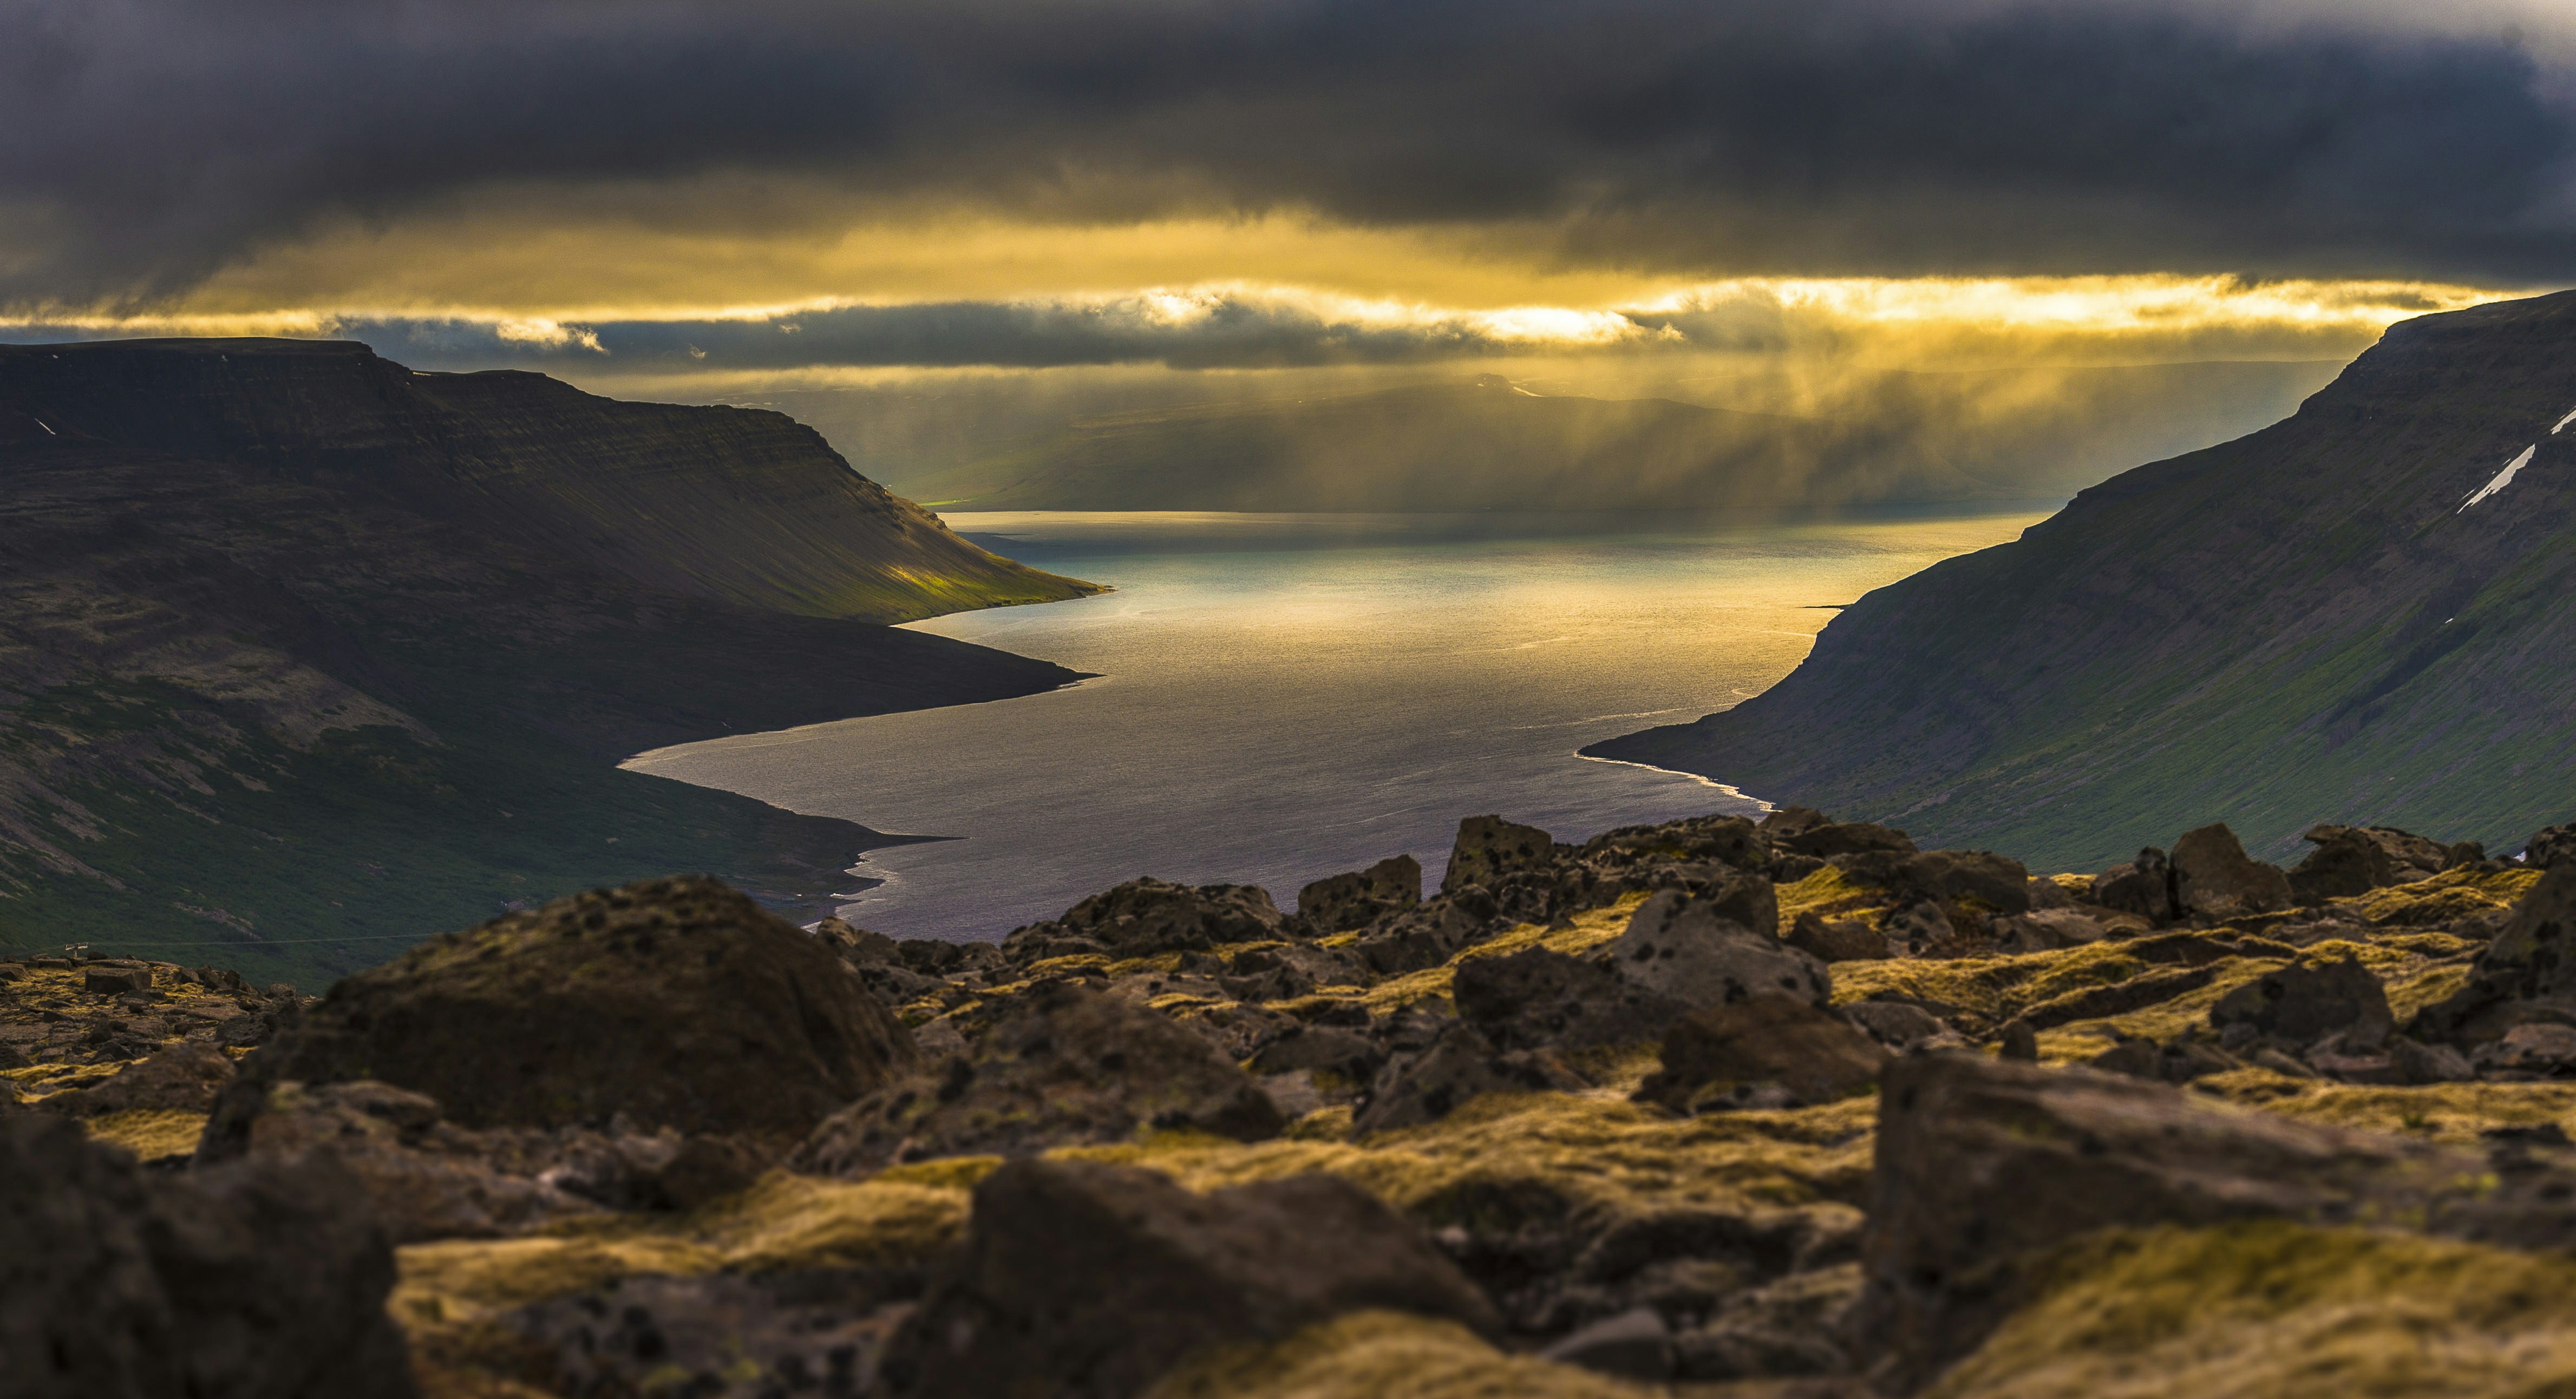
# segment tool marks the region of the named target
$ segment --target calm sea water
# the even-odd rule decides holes
[[[1459,817],[1493,811],[1576,840],[1615,826],[1715,811],[1758,811],[1757,798],[1686,775],[1576,758],[1576,748],[1601,738],[1730,706],[1785,676],[1838,605],[1944,558],[2011,539],[2038,514],[1763,527],[1442,517],[1048,513],[947,515],[951,525],[1002,554],[1116,587],[1098,598],[937,618],[916,628],[1053,661],[1100,677],[1050,694],[709,741],[642,754],[628,766],[898,833],[955,838],[871,852],[853,874],[884,882],[849,895],[844,916],[894,936],[991,939],[1132,876],[1264,884],[1286,908],[1303,882],[1409,850],[1435,885]]]

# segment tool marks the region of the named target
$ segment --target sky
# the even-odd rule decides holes
[[[523,365],[582,379],[674,383],[865,382],[891,375],[1135,366],[1190,372],[1787,355],[1909,367],[2345,358],[2396,319],[2576,280],[2576,10],[2561,3],[2028,0],[932,0],[0,0],[0,336],[261,333],[355,337],[421,367]]]

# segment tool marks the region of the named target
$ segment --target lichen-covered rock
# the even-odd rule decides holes
[[[1776,934],[1777,915],[1768,881],[1755,876],[1732,888],[1736,896],[1722,900],[1696,899],[1672,890],[1660,893],[1640,905],[1623,934],[1608,945],[1604,957],[1621,976],[1641,987],[1693,1007],[1731,1003],[1759,996],[1785,996],[1823,1005],[1830,997],[1830,975],[1816,958],[1782,942]],[[1757,916],[1771,908],[1771,922],[1748,925],[1740,919]]]
[[[74,1123],[37,1113],[0,1118],[0,1392],[30,1396],[111,1395],[126,1399],[407,1399],[416,1393],[403,1337],[384,1310],[395,1273],[393,1254],[356,1184],[330,1160],[244,1162],[180,1176],[147,1176],[123,1153],[88,1140]]]
[[[1001,944],[1004,958],[1019,964],[1091,951],[1122,960],[1178,951],[1203,951],[1225,944],[1268,941],[1281,938],[1286,921],[1264,888],[1240,885],[1188,886],[1149,877],[1132,880],[1078,902],[1058,919],[1013,931]]]
[[[1479,956],[1460,960],[1450,990],[1460,1018],[1475,1027],[1499,1050],[1554,1048],[1561,1051],[1653,1041],[1691,1008],[1688,1004],[1645,987],[1602,964],[1535,947],[1505,956]]]
[[[1422,1125],[1439,1120],[1474,1099],[1495,1092],[1580,1092],[1591,1086],[1553,1047],[1501,1050],[1471,1024],[1451,1024],[1422,1050],[1391,1057],[1366,1095],[1354,1117],[1353,1130],[1362,1135]]]
[[[1893,955],[1888,938],[1861,919],[1828,920],[1811,909],[1798,914],[1783,941],[1789,946],[1827,963],[1847,961],[1884,960]]]
[[[1201,1037],[1155,1010],[1067,982],[1033,990],[960,1053],[905,1077],[859,1100],[821,1124],[795,1154],[794,1167],[817,1174],[855,1177],[901,1162],[970,1154],[1031,1155],[1058,1145],[1123,1141],[1145,1128],[1188,1128],[1249,1141],[1275,1135],[1286,1124],[1259,1084]]]
[[[102,1082],[49,1095],[38,1102],[39,1110],[70,1117],[87,1118],[132,1111],[210,1113],[223,1089],[235,1077],[235,1062],[217,1050],[199,1043],[180,1043],[133,1064]]]
[[[1468,817],[1460,823],[1441,885],[1442,894],[1452,894],[1468,886],[1492,887],[1508,875],[1547,868],[1557,856],[1552,835],[1538,828],[1509,822],[1498,815]]]
[[[1378,862],[1365,870],[1335,875],[1302,886],[1297,897],[1297,914],[1316,935],[1328,935],[1363,927],[1379,918],[1411,908],[1421,902],[1422,874],[1419,862],[1409,854],[1402,854]]]
[[[2318,965],[2296,964],[2264,975],[2229,992],[2212,1007],[2209,1020],[2230,1045],[2250,1045],[2259,1040],[2274,1041],[2276,1046],[2300,1051],[2331,1035],[2343,1034],[2349,1042],[2377,1046],[2393,1028],[2393,1017],[2383,983],[2355,958]]]
[[[2499,1039],[2514,1026],[2531,1021],[2576,1022],[2576,860],[2551,868],[2514,907],[2511,920],[2477,957],[2465,987],[2420,1012],[2409,1031],[2426,1041],[2474,1044]]]
[[[1881,1352],[1886,1379],[1911,1390],[1974,1349],[1997,1325],[2034,1296],[2038,1255],[2099,1228],[2205,1224],[2270,1216],[2316,1220],[2401,1216],[2442,1219],[2447,1205],[2478,1205],[2488,1168],[2483,1158],[2422,1143],[2201,1106],[2178,1090],[2140,1079],[2006,1062],[1964,1052],[1898,1058],[1883,1077],[1864,1259],[1867,1284],[1852,1331]]]
[[[918,1399],[972,1399],[1042,1393],[1058,1399],[1131,1399],[1185,1359],[1221,1344],[1273,1341],[1345,1313],[1383,1309],[1454,1321],[1489,1334],[1501,1329],[1492,1305],[1414,1228],[1367,1193],[1333,1176],[1301,1175],[1197,1195],[1154,1172],[1089,1162],[1016,1160],[977,1185],[967,1240],[954,1261],[934,1277],[918,1311],[894,1340],[882,1372],[889,1392]]]
[[[1895,878],[1903,886],[1946,901],[1973,901],[1982,913],[2021,914],[2030,910],[2029,871],[2019,862],[1993,852],[1934,849],[1907,857],[1897,866]]]
[[[2251,859],[2235,835],[2223,822],[2186,832],[2176,841],[2171,857],[2174,904],[2182,912],[2220,920],[2288,908],[2293,900],[2287,875],[2276,866]]]
[[[1867,1092],[1888,1060],[1887,1050],[1844,1017],[1801,999],[1766,994],[1746,1001],[1705,1006],[1676,1023],[1663,1038],[1660,1070],[1645,1082],[1636,1097],[1677,1111],[1693,1113],[1727,1109],[1800,1107]]]
[[[2524,844],[2523,859],[2528,866],[2545,870],[2553,869],[2563,864],[2576,864],[2576,823],[2548,827],[2534,833]]]
[[[431,1096],[463,1126],[594,1127],[620,1115],[641,1126],[794,1141],[832,1111],[918,1061],[909,1035],[826,947],[718,880],[684,876],[587,893],[425,943],[391,963],[342,979],[297,1030],[247,1060],[209,1127],[208,1147],[215,1158],[238,1151],[273,1085],[374,1079]]]

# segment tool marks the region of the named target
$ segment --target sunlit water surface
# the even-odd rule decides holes
[[[948,514],[950,525],[1003,554],[1117,589],[1097,598],[936,618],[915,628],[1049,660],[1101,677],[1049,694],[707,741],[643,754],[628,766],[898,833],[959,838],[872,851],[854,873],[885,882],[850,895],[844,915],[891,935],[990,939],[1133,876],[1264,884],[1286,908],[1303,882],[1408,850],[1435,885],[1459,817],[1493,811],[1576,840],[1618,825],[1759,808],[1749,797],[1689,776],[1575,757],[1586,742],[1727,707],[1785,676],[1838,605],[1945,558],[2011,539],[2037,515],[1750,527],[1669,522],[1659,528],[1480,517],[1050,513]]]

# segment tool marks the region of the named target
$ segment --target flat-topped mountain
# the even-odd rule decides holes
[[[2576,537],[2576,294],[2563,293],[2402,322],[2287,421],[2233,442],[2133,470],[2089,490],[2018,541],[1944,563],[1860,599],[1823,631],[1806,663],[1774,689],[1727,712],[1594,745],[1587,753],[1711,775],[1769,799],[1828,803],[1956,843],[2024,850],[2045,861],[2096,862],[2139,848],[2188,812],[2222,816],[2260,850],[2283,853],[2309,820],[2432,826],[2505,842],[2563,807],[2575,769],[2566,696],[2576,681]]]
[[[1092,588],[990,556],[852,470],[815,434],[777,413],[611,402],[531,374],[421,375],[354,345],[279,341],[159,341],[0,349],[0,903],[0,943],[213,948],[266,978],[322,978],[391,956],[406,938],[519,901],[664,868],[709,868],[790,903],[828,895],[871,832],[610,767],[637,750],[695,738],[1042,691],[1075,678],[1065,669],[882,624],[964,607],[1075,596]]]

